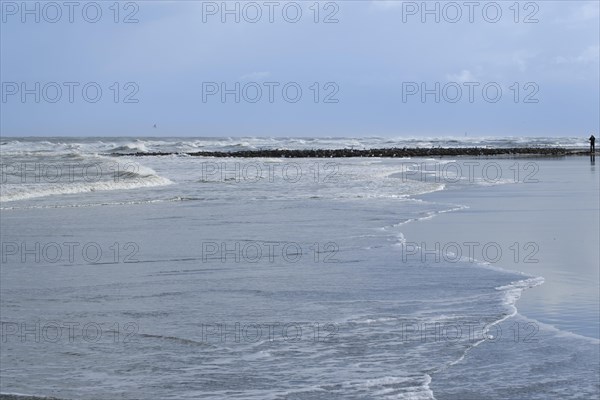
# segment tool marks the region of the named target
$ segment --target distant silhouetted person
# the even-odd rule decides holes
[[[593,133],[589,139],[590,143],[590,151],[591,153],[595,153],[595,138]]]

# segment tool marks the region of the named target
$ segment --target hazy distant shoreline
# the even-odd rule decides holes
[[[114,154],[120,156],[158,156],[185,155],[197,157],[244,158],[336,158],[363,157],[384,157],[388,158],[421,157],[464,156],[547,156],[590,155],[589,150],[580,148],[574,149],[568,149],[560,147],[525,147],[503,148],[479,148],[475,147],[467,148],[405,148],[356,149],[266,149],[262,150],[224,151],[176,152],[137,152]]]
[[[25,395],[26,394],[20,395],[22,394],[0,394],[0,400],[61,400],[58,398],[52,397]]]

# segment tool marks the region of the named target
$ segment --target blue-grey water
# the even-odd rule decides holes
[[[197,398],[314,399],[318,398],[485,399],[589,399],[599,396],[599,341],[593,330],[579,330],[599,302],[593,289],[596,265],[578,265],[571,275],[583,274],[580,296],[553,303],[553,312],[575,321],[564,324],[544,317],[545,296],[527,296],[548,287],[573,289],[573,278],[563,279],[555,267],[515,268],[515,262],[452,256],[448,242],[497,241],[506,252],[516,228],[511,222],[491,224],[485,216],[513,216],[528,207],[508,207],[513,202],[540,201],[513,171],[531,172],[513,160],[494,160],[492,170],[475,165],[473,179],[446,167],[456,160],[360,159],[218,159],[182,156],[148,157],[114,157],[118,153],[136,151],[197,151],[202,149],[359,147],[408,146],[417,139],[192,139],[2,138],[1,234],[2,244],[0,279],[2,335],[0,359],[1,392],[72,399]],[[570,138],[455,139],[455,146],[561,145],[581,148],[580,139]],[[599,201],[583,182],[559,173],[562,160],[543,160],[557,170],[556,174],[540,174],[545,190],[571,182],[564,198],[575,201],[578,188],[592,201]],[[597,185],[598,174],[584,157],[562,164],[572,174],[579,168]],[[557,218],[570,218],[570,210],[540,206],[533,242],[544,228],[544,209]],[[585,240],[599,229],[591,224],[570,234]],[[452,215],[465,224],[425,228]],[[491,201],[470,202],[467,198],[493,192]],[[531,315],[519,310],[522,299],[530,302]],[[557,243],[569,260],[569,243]],[[448,145],[448,141],[430,139],[427,145]],[[589,258],[572,255],[578,263],[594,263]],[[516,237],[520,245],[530,236]],[[499,169],[503,176],[489,175]]]

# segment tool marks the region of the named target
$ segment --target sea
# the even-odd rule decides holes
[[[185,153],[205,151],[411,147],[542,147],[587,148],[587,137],[319,138],[3,137],[0,141],[1,168],[0,203],[1,264],[0,273],[0,399],[224,399],[532,399],[597,399],[600,395],[599,172],[591,156],[546,157],[340,158],[219,158],[192,156]],[[150,152],[173,153],[166,156],[131,156]]]

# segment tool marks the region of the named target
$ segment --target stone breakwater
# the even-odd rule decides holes
[[[589,155],[589,151],[578,149],[568,149],[556,147],[540,148],[527,147],[509,148],[443,148],[393,148],[371,149],[305,149],[297,150],[277,149],[253,150],[226,152],[218,151],[184,152],[137,152],[125,154],[113,154],[117,156],[157,156],[184,155],[202,157],[260,158],[337,158],[360,157],[385,157],[389,158],[422,157],[465,156],[548,156]]]

